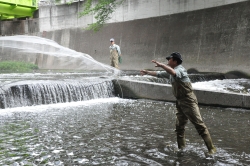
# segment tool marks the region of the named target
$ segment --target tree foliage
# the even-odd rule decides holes
[[[86,28],[94,31],[98,31],[111,17],[111,14],[115,11],[118,6],[121,5],[124,0],[87,0],[84,4],[84,8],[82,12],[80,12],[80,17],[91,14],[93,14],[95,19],[96,19],[96,22],[89,25],[89,26]]]

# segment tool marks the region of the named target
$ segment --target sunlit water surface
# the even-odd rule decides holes
[[[99,99],[81,102],[66,103],[27,107],[22,107],[0,110],[0,165],[120,165],[132,165],[136,166],[145,165],[250,165],[250,150],[249,146],[250,130],[250,111],[241,109],[236,109],[213,107],[207,107],[201,106],[201,113],[205,122],[209,129],[215,145],[218,151],[213,157],[206,156],[205,153],[207,151],[202,139],[198,135],[192,124],[188,124],[186,132],[187,146],[183,153],[177,152],[176,136],[174,132],[175,124],[175,107],[173,103],[145,100],[131,100],[115,98],[108,98],[106,99]]]

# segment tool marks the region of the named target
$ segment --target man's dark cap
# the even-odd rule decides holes
[[[171,55],[165,58],[168,60],[172,58],[176,58],[180,60],[182,62],[183,61],[181,57],[181,54],[177,52],[173,52],[172,54],[171,52]]]

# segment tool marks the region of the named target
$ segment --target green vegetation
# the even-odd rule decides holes
[[[111,18],[111,14],[115,11],[118,6],[121,5],[124,0],[86,0],[86,1],[83,5],[84,8],[82,12],[79,13],[79,17],[81,17],[87,15],[92,14],[95,16],[96,22],[89,25],[86,29],[95,31],[95,32],[100,30],[101,26],[102,28],[106,22]],[[58,3],[62,1],[60,0],[50,0],[51,2],[55,2]],[[67,3],[69,5],[73,3],[73,1],[71,0],[71,1]]]
[[[121,5],[124,0],[87,0],[85,4],[84,2],[84,9],[81,13],[80,11],[80,17],[90,14],[94,14],[95,16],[96,22],[91,24],[86,28],[90,30],[96,31],[100,30],[100,29],[111,17],[111,15],[119,5]]]
[[[3,61],[1,62],[0,63],[0,72],[3,73],[17,72],[19,73],[28,72],[32,72],[33,70],[37,70],[38,68],[38,66],[37,65],[25,62],[11,61]]]

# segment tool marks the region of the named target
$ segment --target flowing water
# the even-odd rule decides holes
[[[173,103],[145,100],[131,100],[112,97],[111,98],[97,99],[86,101],[47,105],[4,109],[0,111],[0,165],[120,165],[216,165],[250,165],[250,150],[249,146],[250,130],[250,110],[200,106],[201,113],[206,124],[210,131],[213,140],[218,152],[213,156],[205,156],[206,148],[202,140],[197,133],[193,126],[189,123],[186,130],[187,147],[181,154],[177,150],[176,137],[174,132],[175,122],[175,107]]]
[[[225,79],[225,77],[221,74],[215,73],[211,73],[213,74],[208,74],[207,76],[203,74],[199,75],[199,74],[192,75],[191,73],[189,76],[192,83],[193,88],[203,90],[208,90],[220,92],[229,92],[245,94],[250,94],[250,79]],[[151,82],[169,84],[169,79],[163,78],[158,78],[151,76],[147,76],[149,75],[144,76],[138,75],[138,71],[135,75],[127,75],[123,77],[124,79],[140,81],[144,81]]]
[[[203,90],[208,89],[212,91],[229,92],[239,93],[244,94],[250,94],[250,79],[225,79],[221,80],[212,80],[208,81],[198,82],[192,84],[194,88],[205,89]]]
[[[8,108],[26,106],[42,105],[45,104],[61,103],[77,101],[82,101],[99,98],[106,98],[115,96],[111,77],[91,77],[83,73],[61,73],[41,74],[35,73],[37,74],[4,74],[0,75],[0,108]]]
[[[206,156],[207,150],[202,139],[198,135],[193,126],[189,123],[186,130],[187,147],[184,151],[178,152],[174,130],[175,124],[175,103],[145,100],[129,100],[115,97],[112,81],[120,71],[96,61],[88,55],[65,48],[50,40],[29,36],[15,36],[13,37],[0,37],[1,55],[3,59],[10,56],[26,58],[35,60],[39,65],[43,56],[58,58],[58,64],[54,67],[63,69],[68,68],[80,70],[83,72],[61,73],[5,74],[0,74],[0,165],[22,166],[45,165],[126,165],[130,166],[153,165],[250,165],[250,150],[249,146],[250,130],[250,110],[202,106],[200,107],[202,116],[210,132],[218,152],[213,156]],[[195,87],[212,89],[216,91],[225,90],[232,90],[238,93],[249,93],[249,80],[223,80],[220,75],[217,80],[193,83]],[[129,79],[144,79],[155,82],[166,83],[166,80],[152,79],[152,77],[129,76]],[[198,79],[204,81],[203,76]]]

